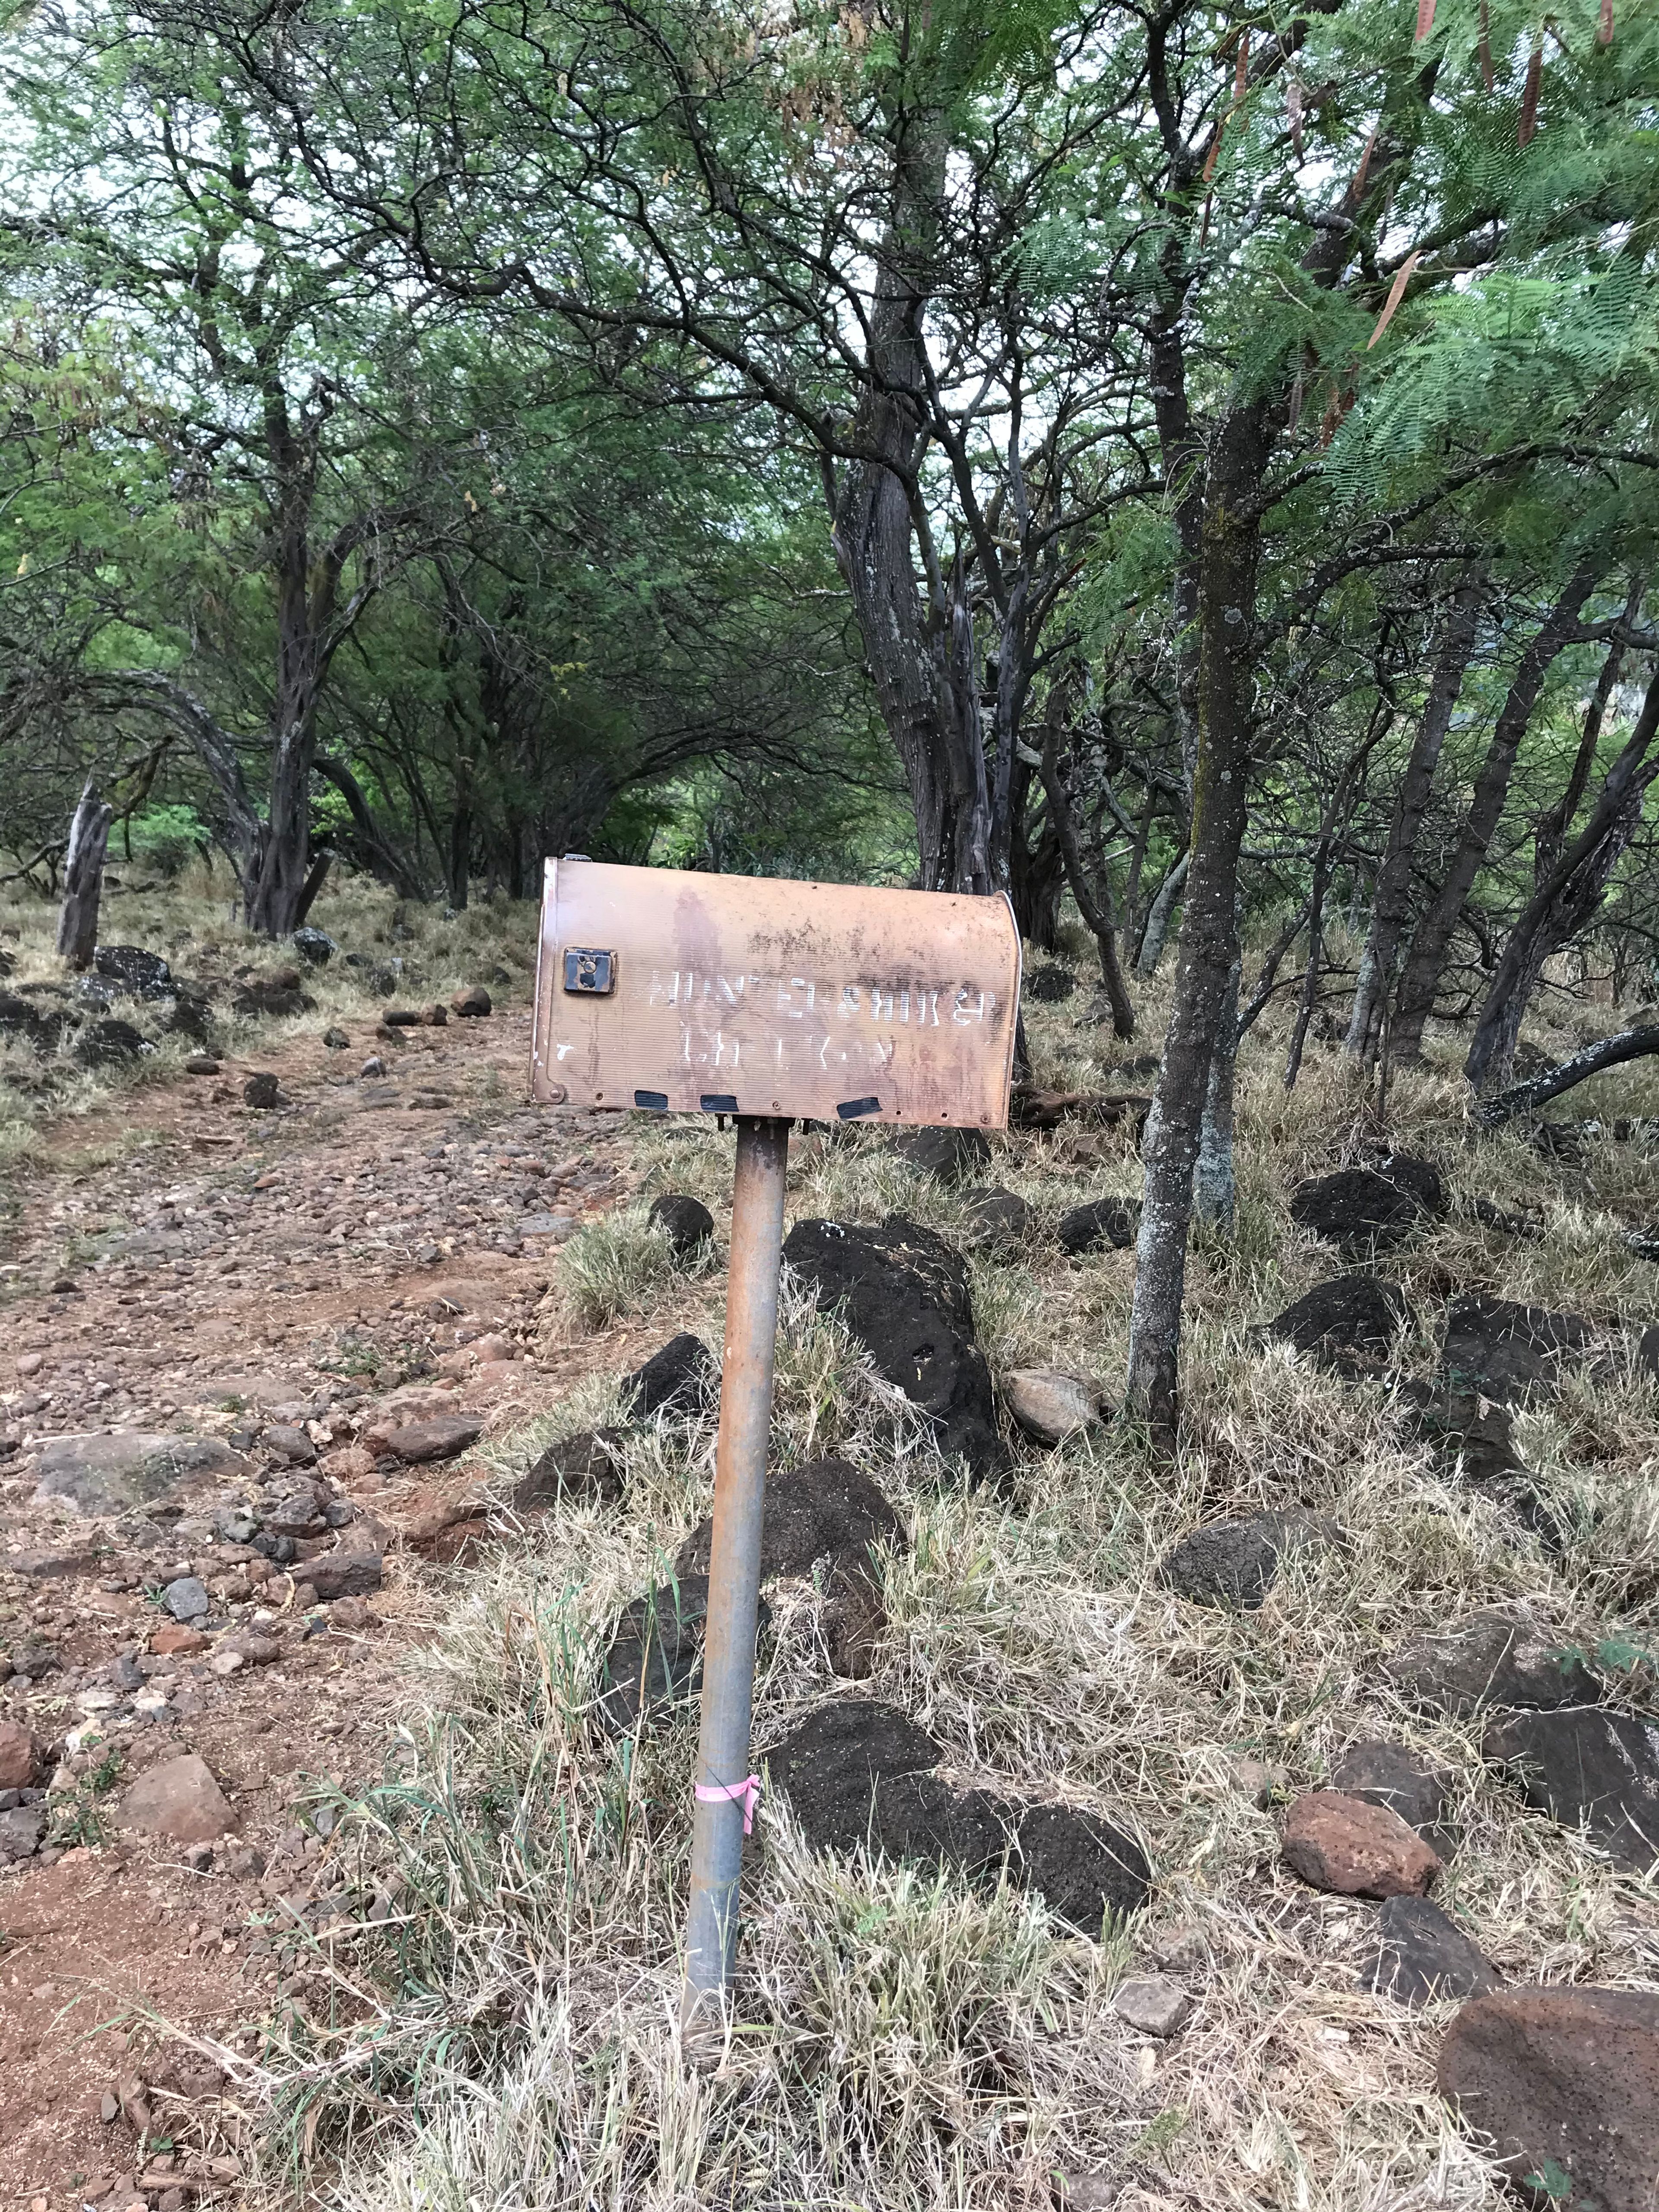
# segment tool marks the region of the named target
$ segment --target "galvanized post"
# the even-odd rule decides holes
[[[697,1764],[682,2027],[690,2032],[718,2026],[735,1955],[738,1878],[752,1799],[750,1790],[750,1727],[765,1475],[771,1414],[789,1119],[739,1115],[738,1133]]]

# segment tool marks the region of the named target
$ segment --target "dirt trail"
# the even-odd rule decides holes
[[[312,1776],[350,1782],[379,1767],[400,1650],[422,1626],[428,1571],[404,1540],[412,1508],[463,1462],[407,1466],[378,1444],[385,1431],[442,1413],[481,1417],[488,1437],[556,1401],[574,1367],[625,1356],[617,1340],[538,1361],[533,1319],[558,1242],[626,1192],[623,1137],[607,1121],[527,1109],[528,1013],[505,1010],[386,1036],[359,1020],[344,1050],[309,1037],[210,1075],[138,1092],[58,1133],[55,1167],[21,1190],[0,1257],[0,2203],[46,2212],[88,2203],[173,2212],[234,2182],[234,2136],[210,2064],[87,2030],[138,2005],[216,2037],[269,2006],[278,1973],[272,1919],[328,1912],[328,1846],[289,1810]],[[212,1778],[169,1767],[161,1835],[140,1832],[126,1794],[137,1778],[197,1753]],[[225,1833],[189,1849],[189,1833],[216,1782]],[[281,1104],[258,1112],[240,1103],[254,1071],[279,1077]],[[170,1612],[161,1591],[199,1583],[208,1610],[188,1589]]]

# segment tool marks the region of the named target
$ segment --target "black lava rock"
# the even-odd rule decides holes
[[[934,1772],[940,1755],[937,1744],[901,1711],[873,1700],[843,1699],[819,1708],[767,1760],[772,1780],[787,1798],[808,1840],[818,1848],[848,1852],[863,1844],[896,1858],[941,1862],[972,1878],[1007,1868],[1012,1880],[1042,1895],[1052,1911],[1086,1934],[1099,1936],[1106,1915],[1123,1916],[1146,1901],[1151,1872],[1138,1844],[1097,1816],[1061,1807],[1020,1805],[985,1790],[955,1790]]]
[[[718,1401],[720,1370],[716,1360],[699,1339],[689,1333],[681,1333],[624,1380],[621,1389],[623,1408],[636,1419],[647,1419],[664,1410],[684,1416],[708,1412]]]
[[[600,1668],[598,1716],[606,1732],[621,1736],[666,1723],[676,1708],[690,1701],[699,1687],[709,1589],[706,1577],[682,1577],[675,1586],[646,1593],[629,1605],[621,1617]]]
[[[1402,1291],[1395,1285],[1364,1274],[1352,1274],[1316,1286],[1267,1323],[1267,1331],[1340,1373],[1373,1373],[1386,1364],[1400,1332],[1412,1323],[1412,1310]]]
[[[843,1698],[817,1707],[784,1742],[769,1753],[767,1764],[774,1784],[786,1794],[809,1840],[820,1848],[849,1851],[864,1840],[871,1827],[872,1799],[877,1783],[929,1772],[943,1755],[929,1735],[899,1709],[875,1700]]]
[[[1449,1387],[1458,1393],[1474,1393],[1507,1405],[1520,1404],[1534,1393],[1547,1394],[1557,1385],[1562,1366],[1580,1358],[1589,1346],[1590,1326],[1579,1316],[1550,1311],[1475,1293],[1456,1300],[1448,1312],[1441,1370]]]
[[[1103,1247],[1124,1249],[1134,1244],[1137,1225],[1135,1210],[1129,1201],[1109,1197],[1079,1206],[1064,1214],[1058,1224],[1057,1238],[1062,1250],[1074,1257]]]
[[[1483,1756],[1511,1770],[1526,1802],[1565,1827],[1583,1826],[1620,1866],[1644,1875],[1659,1858],[1659,1721],[1650,1717],[1610,1713],[1592,1705],[1514,1712],[1494,1718],[1482,1738]]]
[[[970,1235],[976,1243],[1010,1245],[1019,1243],[1030,1232],[1033,1210],[1023,1197],[999,1185],[974,1188],[963,1194],[963,1205],[969,1219]]]
[[[1344,1752],[1332,1770],[1329,1787],[1345,1795],[1359,1797],[1391,1811],[1418,1832],[1443,1860],[1449,1857],[1457,1838],[1443,1823],[1451,1778],[1399,1743],[1373,1739],[1355,1743]]]
[[[621,1429],[609,1428],[597,1431],[580,1431],[547,1448],[520,1479],[512,1493],[510,1504],[520,1513],[542,1510],[564,1501],[611,1504],[620,1501],[625,1486],[616,1451],[624,1437]]]
[[[1577,1650],[1525,1618],[1494,1612],[1475,1615],[1444,1632],[1419,1638],[1399,1648],[1385,1663],[1385,1674],[1404,1698],[1425,1708],[1464,1717],[1484,1705],[1541,1710],[1593,1703],[1601,1696],[1601,1686]]]
[[[319,967],[326,965],[332,955],[339,949],[336,941],[325,932],[310,926],[303,926],[293,931],[292,940],[295,949],[308,964]]]
[[[1359,1968],[1359,1985],[1413,2007],[1435,2000],[1484,1996],[1503,1985],[1503,1978],[1474,1944],[1437,1904],[1425,1898],[1401,1894],[1384,1900],[1377,1917],[1378,1950]]]
[[[87,1066],[100,1067],[122,1066],[153,1051],[153,1047],[133,1025],[119,1018],[107,1018],[88,1024],[75,1040],[74,1051],[76,1058]]]
[[[996,1428],[990,1371],[974,1339],[967,1268],[960,1255],[929,1230],[894,1215],[878,1229],[817,1219],[798,1223],[784,1243],[783,1256],[824,1307],[842,1310],[851,1334],[868,1351],[876,1368],[934,1420],[941,1451],[962,1458],[978,1477],[1004,1471],[1009,1456]]]
[[[844,1565],[864,1565],[872,1544],[900,1539],[903,1531],[898,1516],[874,1481],[845,1461],[831,1459],[815,1462],[769,1477],[764,1500],[761,1556],[762,1576],[805,1576],[823,1559]],[[709,1566],[713,1518],[703,1520],[684,1542],[675,1561],[681,1575],[707,1574]]]
[[[273,1073],[259,1073],[248,1077],[243,1086],[243,1098],[246,1104],[256,1109],[265,1110],[276,1108],[279,1102],[278,1078]]]
[[[981,1129],[923,1127],[902,1129],[893,1138],[891,1150],[915,1170],[951,1185],[987,1167],[992,1156],[988,1139]]]
[[[1325,1533],[1310,1516],[1283,1513],[1265,1513],[1199,1529],[1177,1543],[1159,1565],[1158,1578],[1191,1602],[1233,1610],[1254,1610],[1261,1607],[1277,1575],[1282,1553],[1294,1546],[1313,1540]]]
[[[158,999],[172,995],[175,988],[167,961],[161,956],[137,946],[99,946],[93,956],[95,973],[116,985],[120,991],[143,999]]]
[[[1016,1871],[1024,1887],[1042,1896],[1051,1911],[1082,1933],[1098,1937],[1105,1918],[1121,1919],[1145,1905],[1151,1892],[1152,1871],[1146,1855],[1134,1839],[1096,1815],[1066,1807],[1037,1805],[1027,1808],[1018,1822]]]
[[[692,1260],[713,1241],[714,1224],[708,1209],[690,1194],[665,1194],[654,1200],[649,1210],[649,1222],[662,1228],[676,1255],[684,1260]]]
[[[1049,963],[1035,969],[1024,983],[1024,994],[1040,1003],[1059,1003],[1072,996],[1077,987],[1077,977],[1073,970],[1058,963]]]
[[[1358,1257],[1392,1249],[1431,1218],[1434,1209],[1425,1203],[1421,1188],[1395,1174],[1356,1166],[1304,1182],[1291,1194],[1291,1214],[1297,1225]]]

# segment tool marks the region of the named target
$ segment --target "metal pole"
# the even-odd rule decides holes
[[[734,1963],[738,1882],[748,1814],[751,1712],[764,1489],[772,1402],[789,1119],[738,1116],[703,1671],[681,2028],[692,2030],[716,2026]]]

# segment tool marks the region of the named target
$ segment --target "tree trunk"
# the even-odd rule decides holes
[[[1460,838],[1438,893],[1414,935],[1397,996],[1391,1046],[1397,1060],[1420,1060],[1422,1033],[1433,1004],[1451,939],[1499,820],[1516,756],[1551,666],[1568,642],[1605,562],[1595,556],[1580,562],[1524,653],[1497,721]]]
[[[1045,734],[1041,771],[1050,819],[1056,828],[1068,879],[1081,916],[1096,939],[1101,962],[1103,980],[1112,1010],[1114,1034],[1122,1041],[1133,1037],[1134,1015],[1118,958],[1115,925],[1111,910],[1109,888],[1103,878],[1098,887],[1090,879],[1079,848],[1075,819],[1057,763],[1058,717],[1051,717]]]
[[[1190,865],[1190,848],[1176,860],[1165,874],[1149,910],[1135,963],[1136,974],[1144,978],[1152,978],[1159,963],[1175,909],[1187,881]]]
[[[114,815],[112,805],[101,799],[92,780],[88,781],[71,820],[64,865],[64,894],[59,916],[56,944],[57,951],[72,969],[85,969],[92,963],[96,948],[101,890],[109,829]]]
[[[913,122],[899,155],[892,218],[877,251],[867,379],[854,433],[862,459],[824,471],[834,549],[849,592],[883,717],[906,775],[915,810],[921,888],[981,892],[992,890],[990,811],[980,727],[971,617],[959,575],[951,581],[930,569],[931,611],[916,580],[917,518],[912,495],[926,413],[927,375],[925,319],[945,182],[946,136],[941,123]]]
[[[1369,1060],[1374,1051],[1382,1007],[1389,992],[1409,910],[1412,875],[1419,836],[1429,805],[1437,763],[1475,644],[1485,580],[1474,571],[1463,578],[1454,594],[1425,707],[1395,799],[1384,851],[1374,888],[1370,927],[1361,957],[1345,1050],[1351,1056]]]
[[[1639,821],[1644,794],[1659,768],[1646,757],[1659,731],[1659,674],[1651,680],[1632,734],[1609,769],[1586,826],[1539,882],[1504,945],[1487,993],[1465,1065],[1465,1075],[1479,1093],[1509,1085],[1522,1020],[1547,958],[1586,927],[1600,905],[1608,879]],[[1593,698],[1585,735],[1592,736],[1613,684],[1610,678]],[[1611,653],[1607,658],[1616,678],[1617,663]]]
[[[302,500],[295,498],[284,528],[277,568],[278,660],[272,725],[273,752],[270,799],[246,899],[246,925],[273,938],[289,935],[297,927],[311,864],[309,844],[310,781],[315,750],[316,716],[321,678],[322,637],[311,601],[309,548]]]
[[[1177,1359],[1188,1227],[1215,1042],[1230,1013],[1229,989],[1236,973],[1237,866],[1244,832],[1253,693],[1250,667],[1261,528],[1253,501],[1269,457],[1266,403],[1234,410],[1218,427],[1209,466],[1199,591],[1198,740],[1194,776],[1190,851],[1174,999],[1163,1063],[1144,1139],[1145,1185],[1131,1323],[1127,1395],[1129,1407],[1164,1444],[1173,1444],[1177,1419]]]
[[[1194,1212],[1200,1224],[1224,1237],[1231,1236],[1236,1219],[1236,1180],[1234,1147],[1237,1055],[1240,1035],[1239,1001],[1242,976],[1242,949],[1237,933],[1236,911],[1233,958],[1213,1045],[1194,1186]]]
[[[448,905],[458,913],[465,910],[467,906],[472,837],[472,819],[470,794],[465,788],[458,789],[450,822],[446,869]]]

